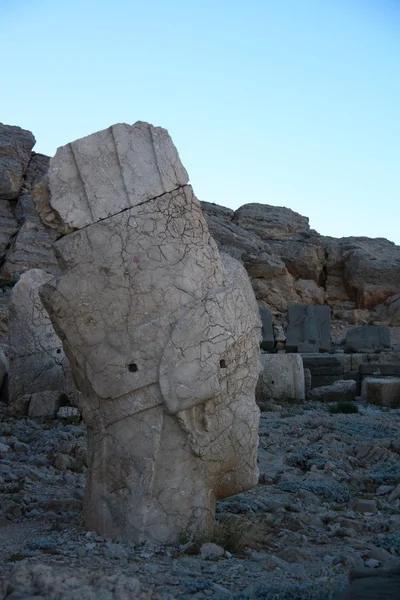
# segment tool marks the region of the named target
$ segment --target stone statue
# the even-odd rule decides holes
[[[168,131],[140,122],[133,125],[119,124],[60,148],[51,162],[47,190],[43,187],[35,192],[37,209],[52,233],[62,275],[41,287],[41,296],[64,347],[83,399],[80,407],[88,429],[89,461],[84,514],[87,527],[111,538],[169,543],[202,535],[212,529],[216,500],[250,489],[257,483],[257,452],[259,411],[254,400],[259,368],[260,319],[251,285],[241,264],[227,256],[224,265],[204,219]]]

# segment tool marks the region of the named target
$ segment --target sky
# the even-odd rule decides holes
[[[198,198],[235,209],[252,202],[287,207],[309,218],[311,227],[324,235],[385,237],[400,245],[400,0],[67,0],[0,0],[1,77],[0,102],[0,121],[32,130],[37,140],[35,150],[52,156],[59,146],[119,122],[146,121],[169,129]]]

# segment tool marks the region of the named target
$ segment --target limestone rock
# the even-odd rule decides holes
[[[343,402],[352,401],[357,395],[357,383],[353,380],[345,380],[341,381],[337,381],[331,385],[327,386],[317,387],[311,390],[310,395],[311,399],[323,402]]]
[[[39,418],[44,417],[55,418],[59,410],[68,400],[67,396],[57,391],[44,391],[46,392],[33,393],[30,399],[28,413],[29,418]]]
[[[50,237],[41,224],[32,220],[26,220],[21,226],[8,251],[0,271],[2,276],[12,279],[18,278],[22,274],[31,269],[41,269],[51,274],[58,274],[59,268],[52,247]]]
[[[188,175],[180,161],[178,154],[166,130],[142,122],[138,122],[131,126],[121,123],[71,143],[58,149],[50,164],[49,177],[50,195],[48,199],[43,196],[37,203],[37,208],[45,223],[56,237],[70,231],[80,229],[171,191],[188,183]],[[106,149],[106,153],[102,151],[93,152],[94,147]]]
[[[400,247],[385,239],[378,238],[374,239],[353,237],[337,239],[328,237],[324,239],[327,255],[327,292],[330,302],[337,300],[354,300],[359,308],[370,309],[383,302],[390,296],[400,291]]]
[[[261,354],[261,371],[259,381],[257,387],[257,402],[261,405],[267,400],[290,400],[303,401],[305,398],[305,387],[303,363],[300,354]]]
[[[18,127],[6,125],[0,123],[0,200],[11,200],[17,198],[23,183],[23,178],[31,156],[31,151],[35,143],[35,139],[31,132],[22,129]]]
[[[51,391],[67,395],[71,401],[75,401],[76,393],[72,383],[69,367],[61,342],[55,332],[48,315],[39,297],[39,287],[53,277],[38,269],[29,271],[23,274],[13,290],[10,306],[9,337],[9,403],[11,407],[22,397],[28,394]]]
[[[260,318],[249,280],[242,266],[231,258],[223,262],[206,224],[175,149],[166,131],[140,122],[134,126],[119,125],[59,149],[50,166],[48,209],[41,208],[45,221],[50,206],[59,214],[52,222],[58,235],[76,229],[56,241],[56,253],[63,268],[60,277],[41,286],[41,296],[64,346],[83,398],[81,409],[88,428],[89,459],[85,506],[86,526],[110,538],[173,542],[181,536],[202,536],[212,528],[216,500],[251,488],[257,481],[258,410],[254,397],[259,368]]]
[[[394,408],[400,407],[400,378],[389,378],[379,379],[371,377],[368,377],[362,382],[361,395],[364,400],[372,404]]]
[[[309,219],[287,208],[254,203],[244,205],[235,212],[233,222],[243,228],[255,234],[262,240],[268,243],[270,250],[282,259],[289,271],[295,279],[311,279],[318,283],[322,272],[325,257],[322,237],[314,231],[309,229]]]
[[[400,293],[394,295],[387,298],[384,303],[377,305],[372,313],[373,318],[376,324],[389,326],[394,327],[400,327]]]

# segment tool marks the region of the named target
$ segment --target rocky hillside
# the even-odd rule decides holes
[[[289,303],[316,304],[327,304],[331,306],[333,317],[349,324],[382,324],[394,327],[400,325],[400,247],[383,238],[372,239],[361,237],[338,238],[326,237],[309,228],[309,219],[287,208],[253,203],[244,205],[236,211],[202,201],[202,207],[212,234],[221,248],[243,262],[251,279],[256,296],[260,304],[269,307],[277,320],[284,317]]]
[[[255,293],[260,305],[270,308],[276,322],[285,320],[288,303],[325,304],[331,305],[333,318],[347,324],[378,324],[400,327],[400,247],[385,239],[324,237],[309,227],[309,219],[287,208],[255,203],[246,204],[236,211],[214,204],[201,202],[211,232],[220,248],[243,262],[251,279]],[[0,341],[5,341],[9,287],[28,269],[39,268],[51,273],[57,272],[57,264],[51,246],[50,238],[37,217],[32,196],[33,189],[47,172],[50,158],[32,151],[36,140],[32,133],[17,127],[0,124],[0,247]]]

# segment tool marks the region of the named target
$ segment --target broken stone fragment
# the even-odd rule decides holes
[[[181,162],[176,149],[166,130],[143,122],[138,122],[131,126],[124,123],[117,124],[59,148],[51,162],[48,176],[50,195],[35,198],[44,223],[52,232],[55,237],[77,229],[83,228],[171,191],[188,183],[188,175]]]

